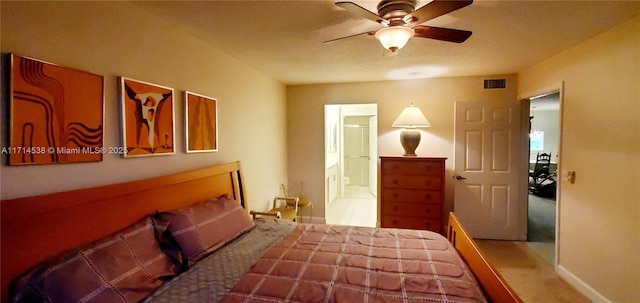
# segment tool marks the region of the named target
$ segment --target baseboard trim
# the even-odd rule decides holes
[[[322,224],[326,224],[326,218],[322,217],[315,217],[315,216],[310,219],[309,216],[300,216],[300,221],[297,223],[307,223]]]
[[[557,269],[558,275],[562,277],[566,281],[574,287],[581,293],[595,303],[614,303],[608,299],[590,286],[571,272],[565,268],[561,265],[558,265]]]

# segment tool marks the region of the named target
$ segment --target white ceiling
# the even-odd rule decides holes
[[[390,56],[373,36],[363,35],[326,44],[322,41],[349,35],[379,29],[381,25],[354,15],[336,6],[332,0],[310,1],[215,1],[143,1],[134,3],[226,53],[287,84],[354,82],[435,77],[465,76],[516,73],[561,51],[593,36],[639,13],[640,1],[495,1],[477,0],[469,6],[423,23],[425,25],[471,30],[473,34],[466,42],[459,44],[413,37],[395,56]],[[352,1],[375,12],[377,1]],[[421,0],[416,7],[420,7],[430,1]]]

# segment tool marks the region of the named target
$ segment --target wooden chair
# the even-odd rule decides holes
[[[278,212],[281,214],[281,218],[286,220],[297,221],[297,214],[299,203],[299,197],[274,197],[273,208],[268,212]]]
[[[313,204],[311,200],[307,198],[302,196],[302,187],[303,183],[300,183],[300,187],[298,195],[295,197],[298,197],[298,201],[296,207],[295,205],[296,211],[296,217],[298,216],[302,216],[298,213],[304,208],[310,208],[309,222],[311,222],[312,217],[313,213]],[[286,185],[282,184],[281,183],[281,188],[282,194],[286,197],[290,196],[289,195],[288,189]],[[289,201],[287,202],[289,207],[293,207],[293,202]]]
[[[551,159],[551,154],[543,153],[538,153],[536,157],[536,162],[533,169],[529,169],[529,178],[530,176],[529,185],[529,189],[531,193],[535,192],[543,181],[548,179],[551,175],[549,168]]]
[[[250,211],[250,213],[254,219],[259,216],[272,216],[281,219],[289,220],[293,221],[297,221],[297,211],[298,207],[299,199],[298,197],[275,197],[273,203],[273,208],[266,212]]]

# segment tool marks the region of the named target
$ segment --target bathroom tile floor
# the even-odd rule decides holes
[[[377,200],[375,196],[369,192],[369,188],[360,186],[345,186],[345,194],[343,198],[337,198],[326,207],[326,224],[361,226],[375,227],[377,222]]]

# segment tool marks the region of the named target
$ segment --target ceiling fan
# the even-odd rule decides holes
[[[457,43],[462,43],[470,37],[473,32],[455,29],[418,25],[427,21],[462,8],[471,4],[474,0],[435,0],[415,10],[416,0],[381,0],[377,6],[378,14],[374,13],[353,2],[345,1],[335,2],[336,5],[358,16],[365,18],[383,25],[382,29],[357,34],[324,41],[326,43],[366,34],[375,36],[387,50],[395,52],[403,47],[411,37],[416,37],[433,39]]]

